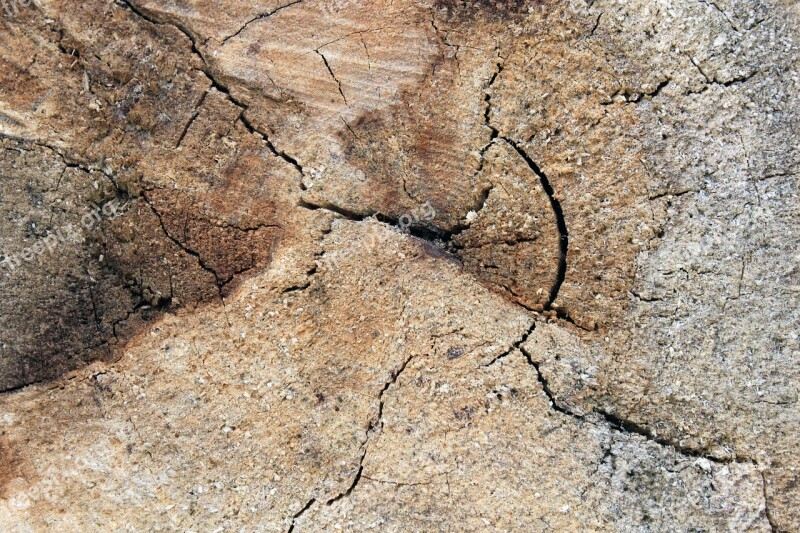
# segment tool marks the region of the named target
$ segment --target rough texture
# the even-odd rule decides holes
[[[798,160],[800,95],[798,3],[778,0],[582,1],[375,1],[213,2],[206,0],[122,0],[117,2],[36,0],[4,4],[0,48],[0,530],[98,530],[734,530],[800,531],[798,474],[800,353]]]

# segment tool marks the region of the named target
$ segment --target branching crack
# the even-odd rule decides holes
[[[489,141],[480,150],[480,163],[476,175],[483,169],[485,162],[485,154],[491,145],[499,140],[504,141],[516,151],[539,180],[550,202],[556,221],[559,234],[559,261],[555,280],[544,306],[544,310],[552,310],[566,276],[569,241],[568,231],[562,207],[548,178],[541,169],[518,143],[509,137],[500,135],[500,130],[491,123],[492,101],[492,94],[491,90],[504,68],[504,58],[498,49],[498,59],[495,70],[486,85],[486,90],[484,96],[485,107],[484,112],[484,124],[490,131]],[[477,213],[483,209],[493,187],[493,185],[484,190],[474,211]],[[468,224],[462,223],[449,233],[446,241],[451,242],[453,238],[468,229]],[[559,309],[555,309],[557,316],[574,324],[566,311]]]
[[[694,66],[705,80],[706,84],[699,90],[688,91],[687,94],[700,94],[706,91],[711,85],[717,85],[725,88],[746,82],[759,73],[759,70],[754,70],[746,74],[734,77],[726,81],[721,81],[717,79],[716,74],[712,76],[706,73],[700,64],[690,55],[686,54],[689,60]]]
[[[248,131],[261,137],[271,152],[293,166],[303,175],[303,169],[296,159],[285,152],[277,149],[271,141],[268,135],[254,126],[244,113],[248,110],[248,105],[233,96],[228,87],[218,80],[209,67],[204,55],[198,48],[196,38],[184,25],[174,22],[162,21],[144,11],[129,0],[119,0],[135,14],[150,23],[156,25],[168,25],[174,27],[186,36],[191,43],[191,51],[200,59],[202,66],[201,70],[208,79],[214,88],[226,96],[228,100],[242,110],[238,118]]]
[[[486,89],[484,96],[485,107],[484,112],[484,124],[490,131],[490,136],[488,142],[479,150],[480,158],[480,162],[475,174],[477,175],[483,168],[485,161],[484,157],[489,148],[499,136],[499,130],[491,124],[492,103],[491,102],[492,94],[491,90],[498,77],[503,70],[502,56],[498,54],[499,60],[496,64],[496,69],[489,80]]]
[[[500,360],[506,357],[514,351],[518,349],[521,350],[521,346],[527,341],[530,336],[535,330],[536,326],[536,322],[534,321],[529,328],[518,341],[514,342],[509,349],[500,354],[493,359],[489,362],[481,366],[488,367],[494,364]]]
[[[594,409],[591,414],[601,417],[604,423],[620,433],[639,435],[650,441],[665,447],[671,447],[677,452],[685,456],[702,458],[720,464],[739,463],[743,462],[752,463],[750,459],[738,456],[730,458],[719,458],[709,454],[705,451],[685,446],[667,439],[655,436],[645,427],[641,425],[600,409]],[[482,366],[487,368],[517,350],[521,352],[528,364],[536,371],[537,379],[552,409],[557,412],[583,422],[596,423],[585,415],[576,413],[558,401],[555,393],[541,369],[541,363],[534,360],[533,355],[523,346],[536,329],[537,322],[534,322],[528,330],[510,348]]]
[[[431,20],[431,25],[436,35],[444,46],[453,50],[453,58],[455,59],[458,70],[460,75],[460,61],[458,55],[460,49],[460,45],[454,44],[448,41],[447,37],[450,32],[446,31],[440,30],[436,24],[435,20],[435,16],[432,15]]]
[[[205,58],[197,47],[196,38],[188,28],[178,22],[170,21],[163,21],[158,19],[153,15],[147,12],[143,9],[139,7],[129,0],[117,0],[123,5],[127,7],[135,14],[146,21],[154,25],[167,25],[175,28],[186,36],[190,40],[192,47],[192,52],[199,57],[204,65],[206,65]]]
[[[242,267],[233,271],[226,277],[220,276],[215,269],[204,262],[200,253],[192,249],[169,232],[164,221],[161,213],[147,196],[148,190],[143,190],[141,197],[158,219],[161,228],[164,235],[186,253],[196,258],[200,267],[207,272],[213,275],[221,297],[222,290],[239,275],[252,270],[252,265]],[[279,224],[262,223],[251,226],[243,226],[231,223],[218,224],[211,220],[206,218],[197,217],[193,220],[205,222],[215,227],[223,229],[230,228],[243,233],[251,233],[259,231],[263,229],[283,229]]]
[[[490,131],[489,141],[479,150],[479,155],[480,159],[479,164],[473,175],[473,179],[480,174],[484,167],[485,161],[485,155],[491,145],[495,142],[499,135],[499,130],[492,125],[490,120],[491,110],[491,89],[500,74],[503,70],[503,58],[500,54],[498,49],[498,59],[495,70],[486,85],[486,90],[484,96],[485,107],[484,110],[484,124]],[[494,184],[490,184],[481,192],[476,205],[471,211],[477,214],[484,208],[490,194],[494,187]],[[462,222],[452,232],[451,238],[467,230],[470,225],[466,222]]]
[[[204,270],[214,276],[217,285],[220,290],[229,280],[223,280],[214,269],[207,265],[203,260],[200,254],[196,251],[188,247],[178,239],[171,235],[166,226],[161,213],[155,207],[148,197],[146,192],[142,192],[142,198],[157,218],[164,235],[183,251],[197,260],[199,266]]]
[[[483,167],[485,154],[492,143],[502,140],[514,149],[538,178],[550,201],[558,226],[560,255],[556,280],[551,289],[545,309],[552,309],[566,276],[569,245],[569,235],[562,207],[548,178],[526,151],[515,140],[500,135],[500,131],[491,124],[491,87],[503,69],[502,62],[497,62],[497,68],[489,82],[485,96],[484,122],[490,131],[490,140],[481,150],[479,172]],[[192,52],[201,60],[203,72],[216,90],[222,93],[242,111],[238,118],[250,133],[258,135],[265,142],[271,153],[289,163],[303,176],[303,169],[297,159],[276,148],[267,134],[259,130],[246,116],[248,105],[233,96],[227,86],[220,82],[212,72],[192,33],[180,23],[162,21],[133,4],[130,0],[118,0],[136,15],[153,24],[173,26],[190,40]],[[601,418],[610,428],[621,433],[638,435],[661,446],[670,447],[682,455],[701,458],[722,464],[749,460],[738,456],[728,459],[721,459],[708,454],[707,450],[692,448],[662,437],[655,436],[647,427],[601,409],[596,409],[592,412]],[[345,490],[324,502],[327,506],[352,494],[362,479],[370,438],[383,424],[382,420],[386,393],[396,382],[415,356],[411,355],[392,373],[379,392],[377,413],[369,423],[360,451],[359,466],[351,482]],[[483,366],[489,366],[506,357],[515,350],[519,350],[533,369],[552,409],[564,415],[583,421],[586,417],[573,411],[560,403],[541,369],[541,362],[536,362],[524,345],[536,329],[536,321],[510,348]],[[170,234],[161,215],[144,192],[141,196],[156,216],[164,234],[183,251],[196,258],[201,268],[213,275],[219,288],[228,281],[221,280],[216,271],[204,263],[201,255]],[[380,221],[399,226],[399,220],[376,212],[360,214],[333,206],[319,206],[303,202],[299,206],[308,209],[326,209],[350,220],[361,221],[373,216]],[[434,228],[410,228],[411,233],[425,240],[446,243],[452,240],[453,234]],[[698,63],[689,58],[707,82],[706,88],[712,84],[728,87],[747,81],[759,72],[755,71],[723,82],[707,75]],[[642,93],[618,92],[614,96],[623,96],[626,103],[636,103],[647,97],[655,98],[672,80],[663,80],[653,91]],[[249,25],[304,0],[294,0],[271,11],[252,18],[233,34],[223,39],[223,44],[240,34]],[[441,32],[432,18],[431,24],[444,45],[454,50],[454,57],[459,66],[459,46],[447,41],[448,32]],[[765,474],[761,471],[766,517],[773,531],[778,531],[768,508],[767,481]],[[321,57],[329,73],[336,83],[344,102],[348,103],[341,84],[323,53],[317,48],[316,53]],[[292,518],[288,531],[293,531],[295,524],[318,500],[312,497]],[[198,115],[196,110],[190,118],[177,141],[178,148]],[[483,208],[491,191],[491,186],[482,192],[477,211]],[[92,294],[93,316],[100,330],[100,323]],[[713,0],[709,3],[720,11],[736,29],[724,11]],[[1,391],[8,392],[31,386],[34,382]],[[66,167],[76,167],[91,172],[90,168],[69,162]],[[310,283],[283,291],[304,290]],[[128,316],[145,305],[140,301]],[[600,22],[601,12],[592,31],[592,35]],[[258,228],[236,228],[244,231],[252,231]]]

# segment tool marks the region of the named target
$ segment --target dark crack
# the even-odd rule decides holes
[[[315,53],[320,56],[328,72],[332,78],[336,83],[338,87],[338,91],[340,94],[345,104],[345,105],[349,105],[346,97],[343,91],[341,81],[337,78],[330,65],[325,55],[324,55],[319,48],[314,50]]]
[[[254,258],[252,264],[235,270],[225,277],[220,276],[218,272],[212,267],[205,263],[200,252],[192,249],[179,239],[171,234],[167,228],[161,213],[147,196],[146,194],[152,190],[142,190],[141,197],[157,218],[162,231],[164,235],[184,252],[195,258],[202,269],[214,276],[215,283],[221,297],[223,289],[235,279],[239,275],[253,270],[256,262]],[[210,219],[201,217],[192,217],[192,220],[198,222],[204,222],[214,227],[222,229],[232,229],[242,233],[250,233],[257,232],[263,229],[282,229],[282,225],[276,224],[263,223],[250,226],[243,226],[228,222],[221,224],[216,223]],[[184,228],[184,239],[186,230]]]
[[[316,498],[311,498],[306,504],[306,505],[293,515],[289,528],[287,529],[287,533],[293,532],[295,525],[296,521],[316,502]]]
[[[499,140],[504,141],[516,151],[539,180],[543,189],[547,195],[555,217],[559,234],[559,261],[555,280],[544,307],[547,311],[552,310],[562,285],[566,277],[569,242],[569,235],[562,207],[548,178],[538,165],[517,142],[506,136],[502,136],[498,128],[493,125],[491,120],[492,108],[492,88],[500,75],[503,71],[505,58],[498,49],[497,55],[498,59],[495,70],[486,84],[484,96],[484,124],[490,131],[489,141],[479,150],[480,162],[475,176],[483,169],[485,162],[485,154],[491,145]],[[479,212],[483,209],[491,191],[494,186],[490,185],[482,193],[478,200],[478,204],[473,211]],[[446,240],[449,244],[455,237],[468,229],[470,225],[464,222],[446,235]],[[566,311],[559,309],[555,309],[557,316],[577,326]],[[531,310],[526,306],[522,305],[526,309]]]
[[[613,429],[623,434],[638,435],[653,443],[674,449],[677,453],[689,457],[702,458],[718,464],[745,463],[754,463],[749,458],[736,456],[728,458],[721,458],[710,454],[705,450],[688,447],[672,440],[656,436],[646,427],[638,423],[625,419],[607,411],[594,408],[592,414],[601,417],[605,423]],[[589,421],[586,416],[574,412],[564,405],[558,402],[555,394],[540,368],[541,364],[534,361],[532,354],[520,345],[520,349],[527,361],[536,371],[538,380],[553,409],[560,413],[581,421]]]
[[[550,387],[548,380],[544,376],[540,369],[540,363],[535,362],[529,352],[520,344],[520,350],[530,366],[531,366],[536,370],[537,379],[549,401],[549,403],[552,409],[560,413],[574,418],[583,420],[583,416],[576,414],[560,405],[556,400],[555,395]]]
[[[408,364],[410,363],[414,356],[410,355],[396,371],[392,373],[389,379],[385,384],[379,395],[379,407],[377,416],[371,424],[368,432],[374,429],[375,424],[380,423],[382,428],[381,420],[383,413],[384,405],[384,401],[383,397],[390,387],[394,385],[400,376],[405,370]]]
[[[384,406],[384,395],[397,381],[408,365],[414,357],[413,353],[406,359],[398,369],[391,374],[389,379],[385,383],[378,396],[379,402],[378,411],[375,417],[371,420],[366,432],[366,437],[360,448],[360,453],[359,466],[353,479],[346,489],[324,502],[326,506],[331,506],[336,502],[351,495],[358,485],[363,476],[364,464],[364,460],[367,454],[369,442],[372,434],[379,425],[382,429],[382,418]],[[287,531],[289,533],[293,531],[297,520],[319,500],[312,498],[308,502],[300,511],[293,515],[290,525]]]
[[[773,533],[778,533],[781,531],[779,527],[775,522],[771,514],[769,506],[769,500],[767,492],[767,480],[765,472],[761,471],[763,497],[764,499],[764,506],[765,516],[768,522]]]
[[[208,93],[208,91],[204,91],[194,108],[195,109],[183,129],[176,144],[175,148],[179,148],[187,134],[192,125],[199,115],[200,113],[199,109],[203,104]]]
[[[214,277],[219,291],[231,279],[223,280],[214,269],[207,265],[203,260],[200,253],[188,247],[182,242],[171,234],[168,230],[162,217],[162,215],[149,199],[146,192],[142,192],[142,198],[157,218],[164,235],[184,252],[197,260],[199,266]]]
[[[311,286],[312,282],[312,278],[318,273],[318,268],[315,264],[315,266],[306,272],[307,280],[306,282],[298,285],[293,285],[289,287],[282,290],[281,293],[286,294],[294,292],[299,292],[303,291],[307,289]],[[324,250],[316,255],[315,260],[318,261],[324,256]]]
[[[129,0],[116,0],[119,4],[127,7],[132,12],[141,18],[154,25],[167,25],[175,28],[186,36],[190,40],[192,47],[192,52],[199,57],[204,65],[206,65],[205,58],[197,46],[197,39],[188,28],[179,22],[160,20],[151,13],[146,10],[139,7]]]
[[[299,292],[307,289],[310,287],[311,283],[309,280],[308,282],[298,285],[294,285],[282,290],[281,293],[283,294],[287,294],[293,292]]]
[[[484,168],[484,157],[489,148],[499,136],[499,130],[491,124],[491,119],[492,105],[491,101],[492,95],[492,87],[504,68],[502,56],[498,53],[500,60],[496,64],[496,69],[488,82],[484,96],[485,107],[484,112],[484,125],[490,129],[490,137],[488,142],[483,146],[479,152],[480,156],[480,161],[478,169],[476,171],[476,175]]]
[[[555,280],[544,306],[545,311],[554,311],[557,317],[586,331],[591,331],[576,324],[567,311],[553,307],[561,286],[566,278],[569,237],[565,219],[561,205],[547,177],[540,168],[532,159],[514,140],[500,135],[498,131],[490,125],[494,133],[493,142],[499,139],[511,146],[522,158],[539,180],[549,200],[555,216],[559,233],[559,262]],[[402,229],[412,235],[428,242],[457,259],[461,260],[459,247],[453,239],[470,227],[463,223],[448,231],[432,226],[413,225]],[[333,204],[317,205],[301,200],[300,207],[312,210],[322,209],[333,212],[349,220],[359,222],[371,217],[395,227],[401,227],[399,218],[388,216],[373,210],[362,212],[351,211]],[[482,210],[493,187],[491,185],[481,192],[476,209]],[[498,70],[492,78],[490,84],[495,80],[501,69],[498,63]],[[528,306],[515,302],[527,310],[532,311]],[[506,242],[510,245],[516,244]]]
[[[499,130],[492,125],[490,120],[491,110],[491,89],[500,74],[503,70],[503,56],[498,52],[498,60],[496,64],[496,68],[486,85],[486,91],[484,95],[485,108],[484,111],[484,124],[490,131],[489,141],[479,150],[480,160],[479,165],[473,175],[473,179],[483,170],[485,161],[485,154],[499,136]],[[478,197],[474,206],[470,211],[478,213],[484,208],[491,192],[496,185],[490,183],[483,189]],[[453,239],[468,229],[470,224],[465,221],[455,226],[450,232],[440,232],[448,244],[452,244]],[[411,198],[413,201],[417,198]]]
[[[355,132],[350,125],[344,118],[340,116],[339,118],[344,124],[348,130],[354,137],[354,138],[358,140],[360,138],[359,137]]]
[[[296,0],[280,6],[268,12],[257,15],[246,22],[234,33],[224,38],[221,42],[222,45],[226,45],[227,41],[239,35],[251,24],[269,17],[282,10],[294,5],[301,3],[304,0]]]
[[[368,210],[365,212],[359,212],[353,211],[331,204],[320,205],[311,203],[306,201],[300,201],[299,207],[310,210],[320,210],[332,212],[347,220],[355,222],[362,222],[370,218],[374,218],[378,221],[391,226],[440,248],[444,252],[449,253],[448,246],[452,237],[452,233],[431,225],[422,225],[417,223],[407,226],[401,223],[401,217],[393,217],[374,210]]]
[[[668,190],[661,192],[655,193],[647,197],[651,201],[667,197],[672,197],[670,198],[679,197],[691,193],[695,193],[699,192],[697,189],[688,188],[680,190]]]
[[[91,175],[97,173],[108,180],[115,192],[116,197],[127,202],[133,199],[127,192],[120,187],[111,171],[101,166],[82,163],[75,157],[66,154],[57,148],[46,143],[4,134],[0,134],[0,138],[6,139],[25,144],[29,144],[50,151],[60,158],[64,165],[64,169],[78,169]],[[175,244],[184,252],[194,257],[202,269],[213,275],[218,291],[221,297],[223,289],[239,275],[252,270],[252,265],[235,270],[227,277],[220,276],[217,271],[205,263],[200,253],[192,249],[171,234],[168,230],[161,214],[147,195],[148,190],[144,190],[136,199],[141,198],[148,206],[158,219],[162,231],[167,238]],[[168,311],[172,302],[172,296],[166,299],[160,298],[157,304],[153,305],[139,294],[131,293],[139,300],[132,309],[128,310],[126,316],[115,321],[111,325],[111,335],[115,338],[119,339],[117,327],[139,311],[150,309],[160,312]],[[281,225],[264,223],[251,226],[242,226],[234,223],[216,224],[209,219],[195,218],[195,220],[204,221],[216,227],[223,228],[230,228],[244,233],[248,233],[271,228],[281,229]],[[197,106],[202,104],[203,96]]]
[[[590,31],[589,36],[589,37],[593,37],[595,34],[600,25],[601,19],[604,13],[602,11],[597,17]]]
[[[639,435],[649,441],[664,447],[670,447],[680,454],[689,457],[702,458],[718,464],[745,463],[755,464],[752,460],[746,457],[736,456],[728,458],[721,458],[710,454],[705,450],[700,450],[682,445],[669,439],[655,436],[643,425],[630,421],[601,409],[593,409],[590,414],[601,419],[608,426],[619,433]],[[582,422],[596,423],[589,415],[579,414],[557,400],[556,394],[541,369],[541,362],[535,361],[533,355],[523,346],[530,336],[535,331],[537,324],[536,320],[531,326],[510,348],[482,366],[486,368],[501,360],[517,350],[523,355],[528,365],[534,369],[539,383],[552,409],[561,414]]]
[[[138,7],[129,0],[118,0],[135,14],[153,25],[166,25],[174,27],[189,39],[192,53],[200,59],[202,66],[200,70],[208,79],[214,88],[226,96],[228,100],[242,110],[238,118],[248,131],[259,136],[264,141],[268,148],[273,154],[290,164],[303,176],[303,170],[297,159],[276,148],[266,133],[260,130],[247,118],[245,114],[249,106],[231,94],[231,90],[213,74],[204,55],[197,45],[196,37],[182,24],[170,21],[162,21]]]
[[[551,310],[558,296],[561,286],[566,278],[569,241],[568,231],[562,207],[547,176],[528,154],[513,140],[507,137],[500,137],[516,151],[539,179],[543,189],[548,196],[556,221],[559,233],[559,245],[560,255],[556,279],[551,289],[548,300],[544,306],[545,310]],[[559,318],[569,318],[566,313],[557,309]]]
[[[483,367],[488,367],[494,364],[500,360],[506,357],[510,354],[515,350],[520,349],[521,351],[521,346],[527,341],[530,336],[535,330],[536,326],[536,322],[534,321],[529,328],[518,341],[514,342],[510,348],[497,356],[489,362],[484,364]]]
[[[8,394],[12,394],[23,390],[27,388],[52,382],[54,380],[51,378],[45,378],[39,380],[27,382],[0,390],[0,395]]]

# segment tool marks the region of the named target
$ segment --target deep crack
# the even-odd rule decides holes
[[[314,497],[307,502],[305,506],[301,508],[298,512],[293,515],[291,522],[288,529],[287,528],[287,533],[291,533],[294,529],[297,518],[298,519],[317,501]]]
[[[305,201],[301,201],[298,205],[302,208],[310,210],[319,210],[328,211],[336,214],[345,219],[355,222],[361,222],[373,217],[378,221],[399,229],[413,236],[426,241],[440,248],[445,252],[448,252],[447,248],[453,234],[431,225],[422,225],[417,223],[407,226],[401,223],[401,217],[393,217],[374,210],[369,210],[365,213],[361,213],[353,211],[331,204],[321,205],[312,203]]]
[[[528,154],[513,140],[507,137],[501,136],[500,138],[512,147],[522,158],[533,172],[539,179],[543,189],[548,197],[555,216],[559,235],[559,245],[560,257],[555,281],[550,291],[548,300],[544,306],[545,310],[551,310],[558,296],[561,287],[566,278],[569,243],[569,235],[562,207],[547,176]],[[556,308],[559,318],[567,318],[566,314]]]

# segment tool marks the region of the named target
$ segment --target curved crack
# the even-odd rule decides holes
[[[555,282],[551,289],[547,303],[545,305],[545,310],[551,310],[558,296],[561,286],[566,278],[568,250],[569,246],[569,236],[564,214],[560,202],[557,198],[548,178],[541,169],[525,151],[513,140],[507,137],[501,136],[500,138],[512,147],[522,158],[533,172],[539,179],[543,189],[549,198],[551,206],[555,216],[559,234],[559,246],[560,254],[558,268]],[[558,318],[565,318],[568,316],[564,313],[562,317],[560,313]]]
[[[475,176],[483,169],[485,162],[485,155],[492,144],[500,140],[512,147],[525,162],[540,182],[544,191],[547,195],[555,217],[559,236],[559,260],[555,280],[550,290],[547,301],[544,306],[545,311],[553,310],[561,287],[566,278],[569,243],[569,236],[565,218],[562,207],[548,178],[539,166],[517,142],[506,136],[501,135],[499,129],[491,123],[492,105],[492,96],[491,89],[504,69],[504,58],[498,50],[498,60],[496,64],[496,68],[486,85],[484,97],[485,106],[484,113],[484,124],[490,131],[489,141],[479,150],[480,160]],[[493,184],[482,192],[477,208],[472,211],[477,213],[484,208],[489,195],[494,186]],[[465,221],[448,234],[448,243],[456,236],[470,228]],[[577,326],[566,311],[555,308],[557,317]],[[664,86],[659,86],[659,90]]]

